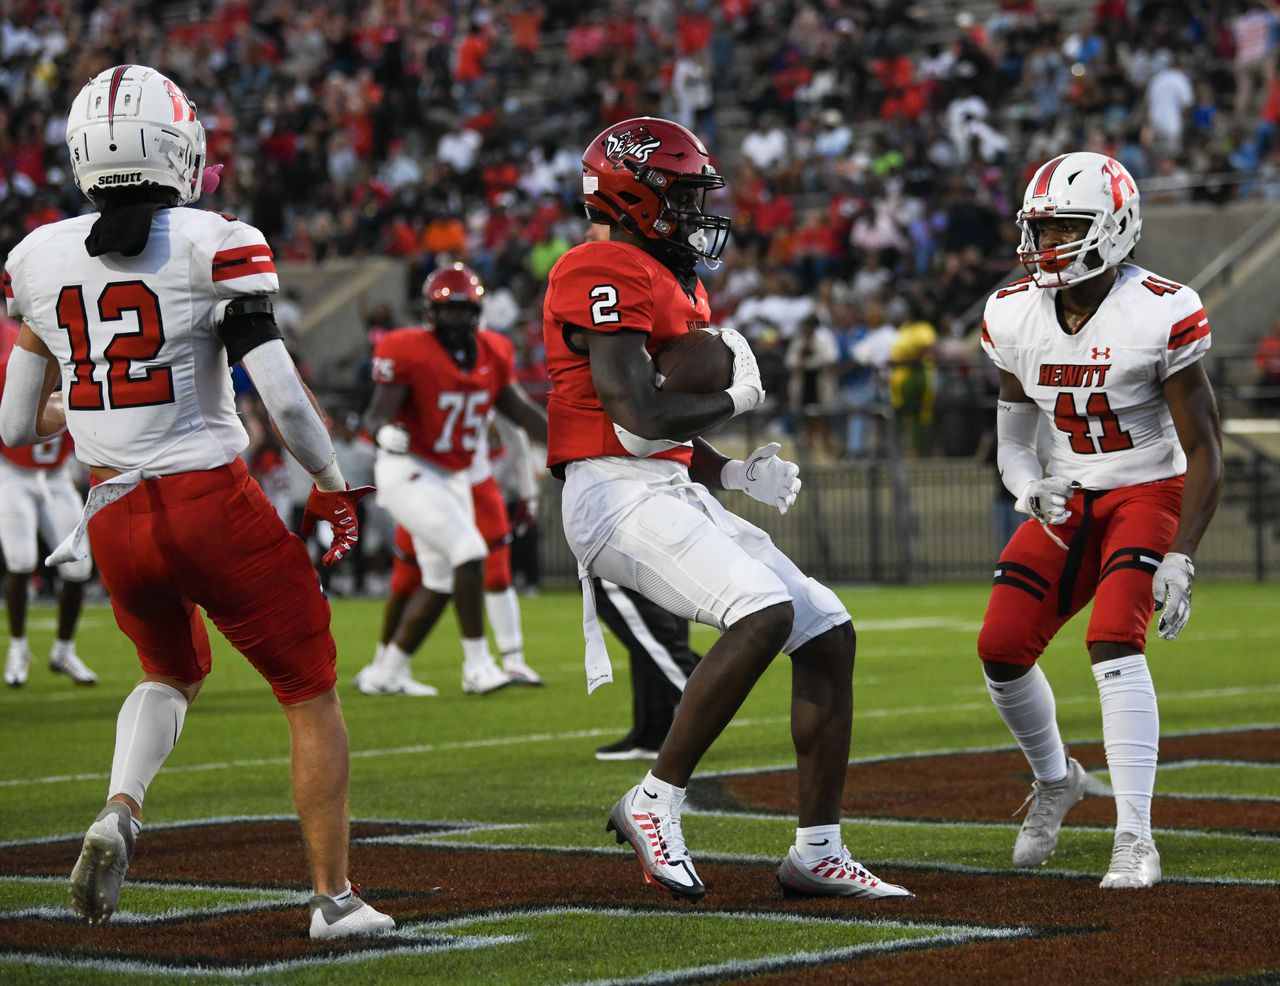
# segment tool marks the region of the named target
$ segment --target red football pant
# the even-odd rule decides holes
[[[229,465],[211,470],[182,473],[143,482],[133,492],[100,511],[88,525],[93,550],[120,629],[134,642],[145,673],[191,682],[202,680],[212,667],[209,641],[198,607],[203,607],[220,632],[268,681],[281,704],[295,704],[328,692],[336,683],[336,648],[329,629],[331,612],[304,544],[286,528],[243,462],[236,458]]]
[[[1071,515],[1066,523],[1051,528],[1070,548],[1066,551],[1052,541],[1038,522],[1029,519],[1019,527],[1002,553],[977,647],[983,661],[1032,666],[1061,627],[1093,598],[1094,602],[1085,639],[1088,645],[1101,641],[1122,643],[1144,653],[1148,626],[1153,614],[1152,579],[1158,564],[1171,545],[1177,526],[1184,478],[1180,477],[1109,491],[1078,490],[1070,503]]]
[[[476,525],[489,550],[484,563],[484,588],[486,592],[503,592],[512,585],[511,548],[512,533],[508,513],[499,487],[495,479],[490,478],[472,487]],[[411,536],[405,528],[397,526],[394,538],[390,593],[394,596],[411,596],[421,583],[421,574],[417,564]]]

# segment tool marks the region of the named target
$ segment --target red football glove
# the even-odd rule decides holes
[[[510,522],[515,536],[522,536],[536,523],[537,499],[526,499],[512,505],[510,513]]]
[[[333,536],[332,545],[323,557],[323,562],[326,566],[335,564],[343,558],[358,541],[358,520],[355,508],[360,500],[375,492],[375,487],[368,486],[337,492],[322,491],[313,486],[306,504],[299,534],[304,538],[310,535],[318,521],[325,521],[330,524]]]

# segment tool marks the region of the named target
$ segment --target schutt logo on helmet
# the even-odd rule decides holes
[[[620,132],[609,133],[605,139],[605,157],[613,162],[616,168],[623,167],[625,161],[646,164],[653,152],[661,146],[661,140],[653,135],[648,127],[639,127]]]

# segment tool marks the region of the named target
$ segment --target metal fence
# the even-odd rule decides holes
[[[993,467],[970,460],[881,458],[845,466],[811,465],[801,470],[804,486],[796,506],[784,517],[738,493],[719,494],[730,509],[762,528],[808,574],[828,582],[900,583],[988,579],[1010,526],[1026,519],[1014,514]],[[1270,456],[1229,442],[1227,481],[1221,506],[1196,556],[1197,570],[1202,577],[1227,580],[1264,580],[1280,578],[1280,469]],[[575,564],[560,527],[560,484],[551,479],[543,493],[539,544],[542,575],[551,584],[575,580]]]

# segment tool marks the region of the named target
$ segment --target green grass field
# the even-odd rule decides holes
[[[354,819],[427,823],[388,840],[403,851],[421,849],[423,866],[444,858],[468,863],[438,875],[409,866],[403,886],[385,888],[366,876],[365,894],[394,913],[422,882],[460,893],[496,847],[539,850],[542,872],[562,872],[566,891],[560,902],[531,892],[527,908],[513,899],[448,907],[434,918],[404,920],[393,949],[338,953],[316,963],[304,942],[272,962],[212,966],[157,958],[155,944],[133,953],[127,937],[39,956],[10,936],[0,940],[0,982],[167,982],[182,974],[207,982],[324,983],[348,972],[369,983],[557,983],[647,978],[652,982],[697,981],[853,961],[866,952],[958,947],[960,942],[1023,934],[1016,927],[921,922],[856,902],[768,913],[711,887],[707,909],[691,910],[642,885],[639,870],[602,830],[608,808],[643,772],[644,765],[597,763],[591,751],[626,732],[631,707],[624,654],[610,639],[618,683],[586,696],[577,595],[548,593],[523,602],[527,657],[548,685],[478,697],[460,694],[457,633],[449,620],[417,657],[416,676],[441,688],[438,699],[368,698],[354,692],[349,679],[371,655],[381,615],[378,602],[338,600],[334,605],[340,684],[353,752],[351,807]],[[35,664],[28,687],[0,694],[8,742],[0,777],[5,809],[0,815],[0,934],[24,920],[72,930],[61,877],[12,874],[17,843],[79,834],[105,797],[116,711],[137,676],[137,660],[106,609],[89,609],[78,650],[102,678],[96,689],[78,689]],[[986,696],[973,647],[988,589],[980,585],[853,588],[842,593],[859,630],[853,759],[1010,747],[1010,739]],[[267,685],[216,636],[214,669],[167,766],[149,790],[139,858],[169,825],[197,820],[290,815],[288,733]],[[1150,654],[1165,735],[1280,725],[1280,633],[1274,585],[1197,585],[1193,618],[1182,640],[1168,644],[1151,635]],[[977,822],[850,816],[844,841],[882,876],[912,886],[912,876],[937,870],[1022,879],[1007,868],[1018,820]],[[113,926],[142,932],[188,927],[195,936],[206,916],[225,913],[259,913],[302,942],[304,872],[285,885],[256,877],[252,845],[239,866],[210,881],[148,878],[127,885]],[[1158,803],[1156,834],[1168,883],[1227,880],[1280,890],[1280,836],[1243,827],[1232,831],[1161,828]],[[780,658],[700,766],[700,775],[790,766],[788,661]],[[792,837],[793,820],[774,812],[700,810],[696,776],[685,831],[696,860],[758,867],[762,895]],[[1280,800],[1280,764],[1260,750],[1258,760],[1213,758],[1162,767],[1156,791],[1186,799],[1239,799],[1244,806]],[[1057,692],[1060,725],[1069,742],[1100,741],[1099,706],[1077,619],[1055,641],[1042,663]],[[1111,845],[1108,827],[1069,823],[1049,868],[1068,886],[1095,887]],[[593,868],[607,864],[641,904],[583,903]],[[31,636],[37,655],[46,654],[53,612],[36,608]],[[201,828],[182,836],[193,858],[201,853]],[[999,814],[1012,813],[1025,791],[1013,786]],[[693,646],[704,650],[715,637],[697,627]],[[356,845],[352,869],[360,871],[363,847]]]

